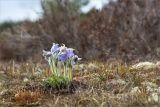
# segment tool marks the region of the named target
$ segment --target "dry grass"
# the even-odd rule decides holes
[[[19,63],[12,61],[8,62],[1,62],[0,65],[0,105],[3,106],[18,106],[16,105],[30,106],[51,107],[55,106],[60,107],[58,106],[74,107],[76,106],[81,107],[85,106],[90,107],[117,107],[117,106],[121,107],[142,106],[146,107],[146,106],[150,107],[152,106],[156,107],[160,106],[160,99],[157,100],[157,97],[160,97],[160,86],[159,81],[160,73],[158,69],[147,71],[139,71],[137,70],[131,71],[129,65],[119,62],[103,63],[94,61],[90,62],[86,62],[82,64],[76,65],[74,69],[74,82],[72,87],[70,87],[75,89],[69,92],[68,89],[63,89],[57,90],[45,88],[42,84],[42,80],[48,75],[48,67],[46,64],[38,63],[32,63],[31,61],[23,63]]]

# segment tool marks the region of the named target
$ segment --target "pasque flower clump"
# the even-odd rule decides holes
[[[53,43],[52,47],[51,47],[50,51],[47,51],[43,50],[43,55],[48,62],[49,66],[50,66],[51,74],[45,81],[46,84],[47,82],[47,85],[59,87],[59,86],[64,85],[66,86],[67,85],[71,82],[73,77],[72,76],[73,69],[72,69],[74,65],[75,64],[80,60],[82,59],[80,58],[74,53],[74,49],[72,48],[68,48],[63,44],[61,47],[59,44]]]

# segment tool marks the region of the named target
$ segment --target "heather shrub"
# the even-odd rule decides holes
[[[45,0],[42,4],[43,11],[41,19],[33,23],[29,22],[25,22],[18,28],[14,28],[15,32],[9,35],[10,39],[4,39],[6,40],[1,47],[3,46],[4,50],[8,49],[9,53],[14,53],[12,56],[5,54],[5,51],[1,51],[0,54],[2,56],[9,57],[14,57],[16,52],[22,55],[18,55],[18,57],[41,57],[41,53],[40,53],[42,49],[47,49],[51,46],[52,42],[63,43],[70,47],[76,48],[78,54],[85,59],[108,60],[113,58],[118,59],[122,59],[125,61],[143,60],[156,59],[156,60],[160,58],[160,39],[159,32],[160,23],[159,19],[160,7],[160,1],[158,0],[150,1],[152,0],[119,0],[116,2],[111,2],[102,9],[102,11],[93,10],[86,15],[79,13],[79,4],[77,1],[73,2],[70,2],[66,0]],[[18,38],[21,37],[21,32],[24,32],[23,35],[27,34],[28,39],[23,39],[23,48],[18,48],[22,46],[20,46],[19,42],[12,42],[17,40],[13,35],[19,35]],[[8,47],[10,43],[15,43],[15,48],[10,49]],[[1,35],[4,34],[4,30],[0,35],[3,37],[7,37]],[[23,37],[27,36],[22,36]]]
[[[142,60],[151,59],[155,58],[155,59],[160,57],[159,51],[160,43],[159,31],[160,23],[158,19],[159,19],[159,14],[160,2],[157,0],[152,1],[148,0],[140,0],[142,1],[136,0],[133,1],[129,0],[120,0],[116,3],[111,3],[107,6],[101,11],[97,12],[93,11],[89,13],[88,17],[81,21],[79,31],[82,38],[82,42],[84,47],[82,52],[84,52],[86,56],[89,56],[93,58],[97,57],[98,58],[104,59],[113,58],[120,58],[126,61],[129,61],[138,59]]]

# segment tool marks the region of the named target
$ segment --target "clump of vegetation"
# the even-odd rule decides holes
[[[38,103],[39,101],[42,97],[42,95],[40,91],[38,90],[30,90],[22,89],[24,90],[19,90],[16,92],[15,93],[13,97],[12,98],[12,102],[13,100],[16,104],[21,105],[23,106],[27,104],[28,105],[33,105],[31,106],[36,105],[34,106],[39,105]]]
[[[65,47],[65,45],[61,46],[58,44],[53,43],[53,45],[50,50],[51,51],[43,51],[43,55],[48,62],[51,70],[51,73],[49,77],[44,81],[47,86],[57,87],[59,88],[61,87],[65,87],[69,85],[72,80],[72,71],[73,73],[72,69],[74,64],[81,59],[82,58],[80,58],[76,55],[74,53],[74,49]]]

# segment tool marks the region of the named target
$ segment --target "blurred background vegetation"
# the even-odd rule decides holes
[[[42,49],[48,50],[53,42],[66,44],[69,47],[75,48],[77,53],[85,60],[101,60],[103,61],[115,59],[121,59],[126,62],[144,60],[158,60],[160,57],[160,0],[117,0],[117,2],[111,2],[107,5],[101,10],[94,9],[88,13],[81,13],[80,8],[85,5],[90,1],[87,0],[42,0],[41,5],[43,10],[42,17],[34,22],[27,20],[19,22],[14,22],[10,21],[6,22],[0,24],[0,59],[6,60],[15,59],[19,61],[24,61],[30,59],[32,59],[39,62],[42,58]]]

